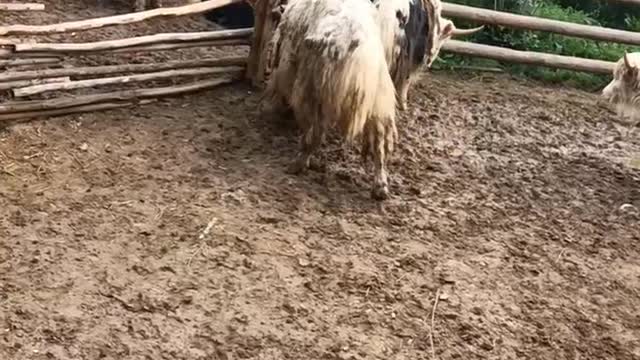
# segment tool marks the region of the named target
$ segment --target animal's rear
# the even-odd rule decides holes
[[[326,0],[312,2],[315,8],[307,8],[308,14],[319,15],[316,21],[309,18],[309,26],[303,36],[298,37],[296,57],[297,70],[290,100],[291,105],[300,116],[306,116],[314,112],[320,112],[322,118],[334,123],[345,137],[350,140],[362,133],[368,119],[372,117],[393,120],[395,116],[395,90],[389,74],[375,13],[371,4],[360,0]],[[306,0],[294,2],[299,6]]]
[[[372,155],[375,167],[375,174],[372,196],[377,199],[385,199],[388,195],[386,161],[393,148],[396,137],[395,117],[396,105],[395,89],[389,73],[376,13],[371,2],[360,0],[292,0],[287,7],[274,37],[272,59],[275,68],[269,83],[266,95],[286,101],[293,109],[296,119],[303,129],[300,153],[290,169],[294,174],[309,167],[310,156],[320,144],[325,130],[330,124],[336,125],[349,142],[362,133],[364,155]]]

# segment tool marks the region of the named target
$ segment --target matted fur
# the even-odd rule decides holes
[[[376,16],[369,4],[360,0],[292,0],[288,4],[272,39],[274,70],[267,88],[277,96],[281,96],[293,109],[303,130],[309,119],[314,117],[316,112],[322,112],[322,117],[334,122],[348,141],[361,134],[368,118],[395,119],[395,93],[387,68],[379,29],[375,21]]]
[[[613,70],[613,80],[602,90],[602,96],[615,106],[616,110],[622,121],[634,123],[640,122],[640,53],[627,53],[628,66],[624,57],[618,60]]]
[[[288,3],[271,41],[269,65],[273,70],[268,82],[265,99],[270,99],[279,108],[289,106],[293,109],[296,120],[304,132],[301,162],[308,162],[308,155],[318,144],[326,128],[331,125],[336,126],[347,141],[352,141],[365,132],[362,149],[374,156],[374,160],[383,163],[377,166],[376,184],[386,192],[386,172],[384,168],[388,155],[392,152],[397,134],[395,123],[396,97],[394,85],[389,73],[383,40],[387,34],[382,33],[383,29],[393,29],[380,25],[384,20],[369,1],[355,0],[293,0]]]

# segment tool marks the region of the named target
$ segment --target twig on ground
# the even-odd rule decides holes
[[[439,287],[436,293],[434,303],[431,314],[430,333],[430,342],[432,358],[434,360],[436,359],[434,343],[433,337],[434,330],[435,314],[437,307],[440,295],[441,290]]]
[[[202,241],[210,232],[214,225],[217,223],[218,219],[214,216],[207,224],[205,228],[201,231],[197,239],[198,241]],[[191,263],[196,256],[201,252],[206,244],[207,243],[203,243],[198,246],[198,247],[189,258],[186,265],[188,270],[191,266]]]

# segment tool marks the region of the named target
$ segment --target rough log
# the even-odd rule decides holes
[[[37,3],[0,3],[0,11],[41,11],[45,10],[45,5]]]
[[[266,51],[270,40],[277,25],[279,19],[277,10],[279,5],[283,4],[287,1],[279,0],[256,0],[251,2],[254,8],[254,31],[252,39],[250,52],[247,64],[246,77],[251,81],[252,85],[257,87],[261,85],[265,78],[266,65],[268,52]]]
[[[199,42],[245,38],[249,37],[254,30],[250,28],[248,29],[225,30],[201,32],[181,33],[167,33],[113,40],[84,43],[22,43],[13,45],[14,51],[19,53],[26,52],[61,52],[65,53],[84,52],[92,52],[110,50],[163,43]]]
[[[45,58],[58,57],[63,54],[35,52],[27,53],[15,53],[12,46],[6,45],[0,45],[0,58],[4,59],[27,58]]]
[[[521,51],[505,48],[454,40],[449,40],[442,46],[442,50],[462,55],[468,56],[485,58],[500,61],[565,69],[571,70],[610,75],[612,73],[615,63],[606,61],[586,59],[573,57],[533,52]]]
[[[0,82],[0,90],[7,90],[17,88],[32,86],[37,85],[57,83],[69,82],[71,78],[67,77],[56,77],[54,78],[45,78],[37,79],[23,80],[4,82]]]
[[[114,53],[148,52],[155,51],[161,51],[188,48],[199,47],[239,46],[248,45],[250,44],[249,39],[240,38],[238,39],[202,41],[185,42],[179,43],[156,44],[130,47],[111,50],[106,50],[103,52]],[[15,53],[8,49],[0,49],[0,58],[11,58],[25,56],[32,58],[55,57],[65,55],[65,52],[35,52]],[[96,52],[72,53],[75,55],[88,55],[101,53],[101,51],[94,51]]]
[[[0,67],[4,68],[7,67],[17,66],[34,65],[39,65],[52,64],[60,62],[60,58],[54,57],[48,58],[28,58],[18,59],[4,60],[0,60]]]
[[[11,102],[0,105],[0,115],[28,112],[32,112],[81,106],[105,102],[128,101],[140,99],[158,98],[168,96],[173,96],[212,88],[235,81],[240,79],[244,73],[243,71],[237,71],[219,78],[193,82],[185,84],[173,86],[141,89],[123,90],[113,92],[94,94],[70,98],[60,98],[45,100],[38,100]]]
[[[210,0],[178,7],[159,8],[151,10],[100,18],[45,25],[16,25],[0,26],[0,36],[15,35],[36,35],[82,31],[110,26],[129,24],[139,22],[153,18],[162,17],[172,17],[199,14],[234,3],[242,2],[244,0]]]
[[[176,69],[181,69],[203,67],[246,66],[247,57],[228,57],[230,58],[191,60],[193,61],[175,61],[163,63],[137,64],[130,64],[99,66],[47,69],[28,71],[8,72],[0,73],[0,82],[46,78],[65,76],[91,76],[130,73],[145,73]]]
[[[86,105],[58,109],[39,111],[5,114],[0,114],[0,121],[19,120],[24,120],[32,118],[50,117],[54,116],[67,115],[77,113],[108,110],[117,108],[130,107],[136,105],[146,105],[157,100],[152,99],[135,102],[131,101],[127,102],[115,102]]]
[[[161,51],[179,49],[197,47],[209,47],[232,46],[245,46],[250,44],[249,39],[232,39],[228,40],[220,40],[201,42],[189,42],[179,43],[157,44],[135,47],[112,50],[110,53],[118,53],[141,52]]]
[[[191,76],[206,75],[239,70],[243,69],[240,67],[205,67],[190,69],[172,70],[143,74],[139,74],[97,79],[91,79],[50,84],[37,85],[20,88],[12,89],[11,93],[13,97],[24,97],[51,91],[60,91],[99,86],[106,85],[148,81],[179,77],[180,76]]]
[[[480,8],[448,3],[442,3],[442,12],[443,16],[468,20],[484,24],[495,25],[521,29],[550,32],[568,36],[617,43],[621,43],[633,45],[640,45],[640,32],[635,32],[571,23],[535,17],[520,15]]]

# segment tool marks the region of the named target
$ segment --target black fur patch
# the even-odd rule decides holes
[[[427,10],[424,6],[421,0],[409,0],[410,9],[408,22],[405,28],[406,39],[407,39],[406,45],[408,54],[411,56],[411,62],[416,65],[421,64],[426,56],[428,36],[428,17]]]

